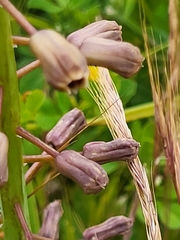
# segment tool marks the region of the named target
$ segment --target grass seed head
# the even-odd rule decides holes
[[[126,122],[125,115],[122,102],[120,98],[116,88],[107,69],[99,67],[97,71],[94,67],[91,71],[94,75],[97,74],[95,80],[91,81],[88,90],[96,102],[99,108],[105,119],[109,129],[114,139],[119,138],[132,138],[131,132]],[[155,240],[153,239],[161,240],[161,234],[158,222],[157,213],[152,200],[152,196],[146,172],[141,163],[139,158],[137,157],[131,161],[127,161],[128,168],[132,175],[136,188],[141,205],[145,221],[146,226],[147,236],[149,240]]]

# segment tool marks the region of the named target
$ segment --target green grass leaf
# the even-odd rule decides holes
[[[27,98],[25,105],[27,110],[28,110],[34,114],[35,115],[39,109],[40,109],[43,104],[45,100],[45,93],[43,91],[39,90],[36,90],[32,92],[31,93]]]
[[[32,0],[28,1],[28,7],[30,8],[43,10],[48,13],[58,13],[62,11],[62,10],[59,5],[58,6],[55,2],[48,0],[43,0],[39,1],[35,0]]]

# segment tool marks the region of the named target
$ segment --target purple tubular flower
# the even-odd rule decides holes
[[[85,193],[89,193],[87,194],[93,193],[95,194],[105,188],[109,181],[107,174],[102,167],[98,164],[86,158],[80,154],[72,150],[66,150],[59,153],[55,160],[57,169],[61,174],[73,180],[79,184]]]
[[[74,108],[63,116],[53,128],[46,136],[46,142],[50,145],[54,145],[52,146],[56,149],[58,149],[70,139],[77,133],[86,126],[86,120],[84,115],[83,112],[76,108]]]
[[[82,44],[80,48],[81,51],[85,57],[89,65],[99,66],[107,68],[117,73],[123,77],[125,78],[129,78],[136,74],[140,69],[142,67],[142,63],[144,59],[144,58],[141,54],[139,48],[136,47],[129,43],[125,42],[114,41],[107,39],[103,39],[95,37],[90,37],[92,38],[87,38]]]
[[[30,46],[35,55],[39,59],[43,69],[43,71],[48,82],[51,85],[56,89],[70,93],[73,91],[75,92],[78,88],[87,86],[87,82],[89,73],[87,65],[86,60],[77,47],[71,44],[62,36],[56,32],[52,30],[40,30],[30,37]]]
[[[47,207],[44,209],[43,213],[43,217],[41,229],[40,228],[39,235],[41,236],[49,239],[58,240],[59,238],[59,222],[62,216],[64,211],[63,210],[62,205],[60,200],[56,200],[53,202],[49,203]]]
[[[121,161],[129,161],[135,159],[138,154],[138,152],[140,145],[139,143],[132,139],[116,139],[109,142],[91,142],[86,144],[83,148],[83,150],[82,155],[89,159],[97,162],[102,164],[107,162],[120,160]]]
[[[104,222],[98,225],[91,227],[87,229],[83,232],[83,240],[97,240],[95,239],[101,240],[105,240],[111,238],[115,236],[122,235],[128,232],[132,226],[133,224],[133,219],[122,216],[115,216],[117,217],[112,217],[107,220]]]
[[[102,21],[95,22],[85,27],[70,34],[67,38],[67,40],[79,48],[85,57],[87,61],[88,65],[91,65],[104,67],[117,73],[123,77],[126,78],[132,77],[134,75],[139,71],[142,66],[142,61],[143,63],[144,58],[141,54],[139,49],[131,44],[126,42],[122,42],[121,31],[122,27],[118,25],[115,21],[102,20]]]
[[[70,34],[67,38],[68,41],[73,44],[79,48],[80,48],[85,39],[93,37],[103,38],[117,41],[121,41],[122,40],[121,36],[122,32],[121,33],[122,26],[120,26],[114,21],[101,20],[90,24],[81,29],[78,30]]]

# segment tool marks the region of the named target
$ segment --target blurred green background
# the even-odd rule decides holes
[[[84,1],[70,0],[13,0],[16,7],[21,10],[34,27],[38,29],[54,29],[65,36],[74,31],[98,19],[116,20],[118,24],[123,26],[123,40],[131,43],[140,48],[145,57],[140,15],[142,7],[146,17],[147,29],[151,46],[157,50],[160,76],[163,71],[163,62],[162,55],[158,53],[161,48],[166,55],[168,43],[168,0],[155,1],[121,0],[102,0],[96,1],[88,0]],[[38,232],[41,222],[43,208],[51,201],[55,199],[62,199],[64,213],[60,225],[60,232],[61,240],[76,240],[82,238],[82,232],[85,228],[99,223],[112,216],[119,215],[128,216],[134,202],[135,188],[130,174],[125,163],[113,162],[104,166],[109,175],[110,182],[106,189],[97,195],[85,195],[75,183],[61,176],[50,182],[33,196],[29,198],[32,232]],[[146,169],[155,197],[163,239],[180,239],[180,208],[166,166],[165,158],[159,156],[160,152],[157,137],[153,113],[152,97],[147,65],[145,59],[144,66],[136,76],[127,80],[112,72],[111,74],[123,102],[126,112],[133,107],[134,111],[129,113],[129,119],[134,119],[128,123],[134,137],[141,145],[139,156]],[[66,112],[76,107],[83,111],[87,119],[92,119],[100,115],[99,110],[94,101],[85,89],[80,90],[77,95],[70,96],[65,93],[58,92],[49,87],[44,78],[42,71],[40,67],[19,80],[19,85],[21,108],[21,118],[22,126],[43,140],[45,135]],[[95,123],[79,135],[74,143],[68,148],[80,151],[85,143],[97,140],[110,141],[112,138],[106,125]],[[144,222],[140,207],[138,206],[132,231],[131,239],[147,239]],[[35,58],[27,46],[18,46],[15,50],[17,65],[18,69],[33,61]],[[39,186],[48,176],[51,170],[50,166],[45,166],[28,187],[28,194]],[[23,152],[28,155],[37,154],[41,152],[38,148],[26,141],[23,141]],[[12,20],[13,35],[27,36],[23,30]],[[114,240],[123,238],[115,236]],[[141,119],[139,119],[139,110],[141,114]]]

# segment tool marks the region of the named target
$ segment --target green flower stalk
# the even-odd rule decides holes
[[[1,202],[3,217],[3,227],[5,239],[9,240],[11,239],[16,240],[20,240],[24,239],[24,235],[18,218],[15,211],[15,204],[18,203],[20,204],[24,212],[27,222],[28,220],[28,208],[26,200],[25,186],[23,176],[22,154],[21,149],[21,139],[17,137],[15,133],[15,129],[19,124],[19,103],[18,80],[17,82],[15,63],[11,37],[10,21],[8,15],[3,8],[0,8],[0,24],[1,28],[0,47],[0,85],[3,89],[3,96],[1,102],[2,102],[0,118],[0,131],[4,133],[7,136],[9,144],[8,153],[8,168],[9,174],[8,181],[3,187],[0,191],[1,198]]]

